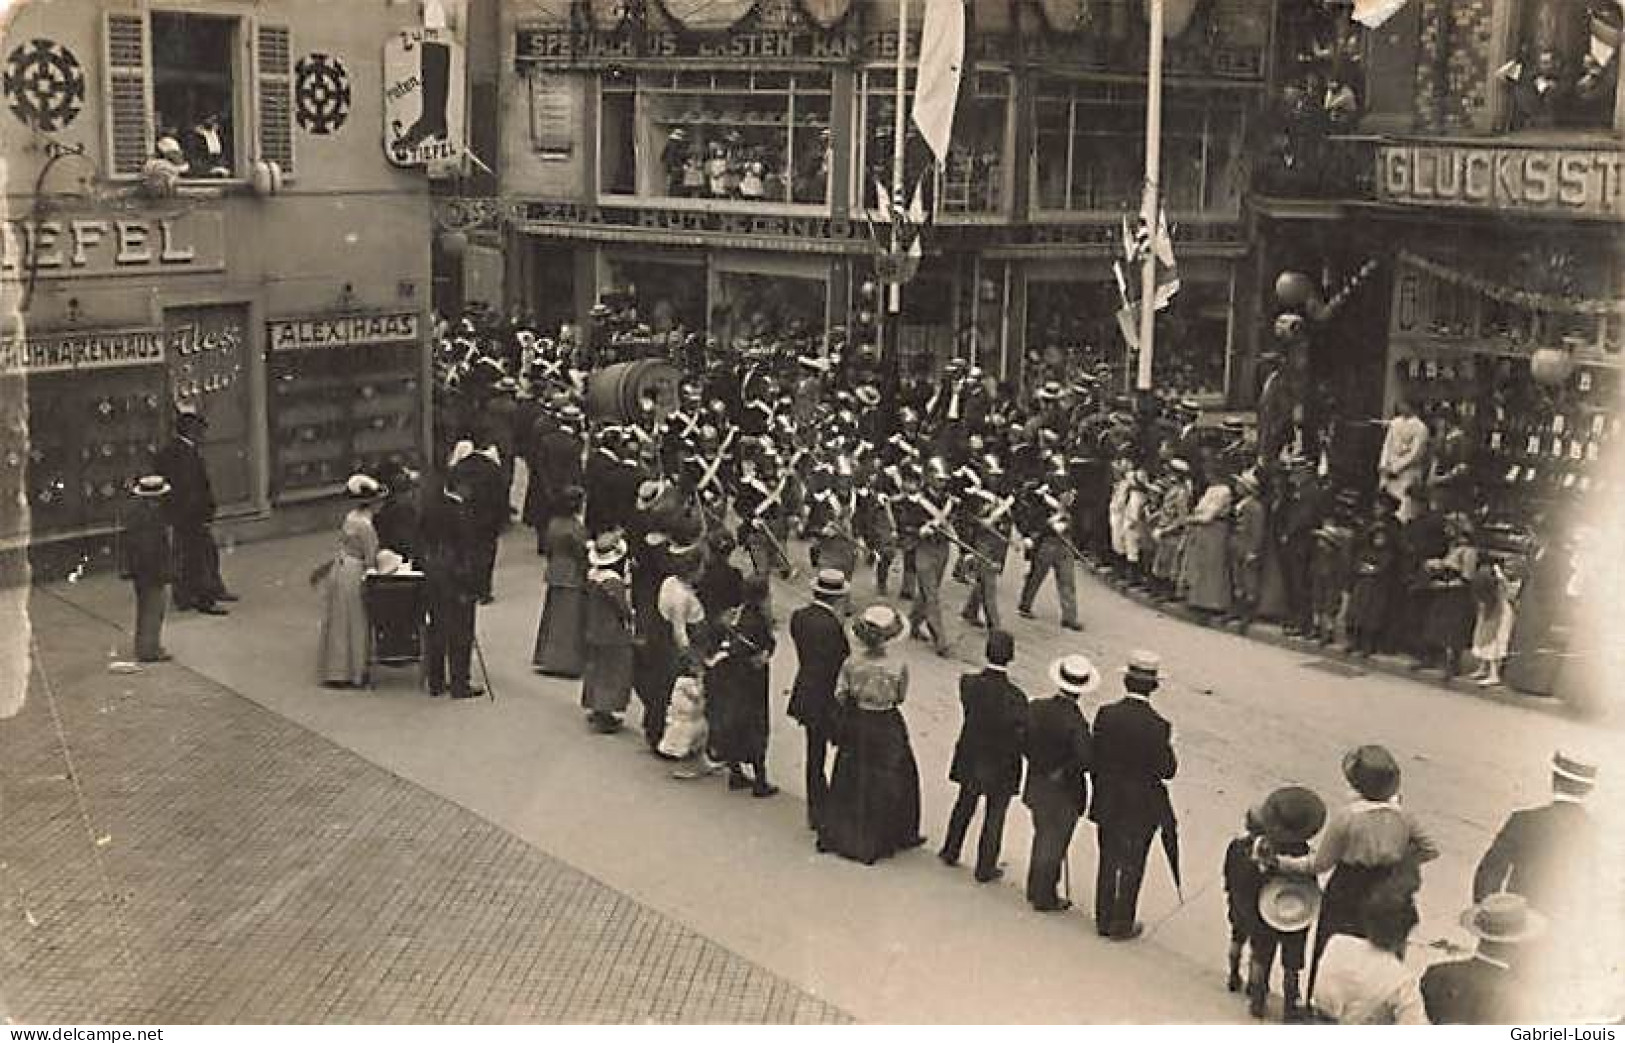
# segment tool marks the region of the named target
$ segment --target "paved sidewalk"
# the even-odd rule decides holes
[[[177,664],[154,665],[132,675],[110,674],[107,661],[126,636],[46,591],[31,599],[38,652],[23,713],[0,723],[0,1018],[27,1023],[432,1022],[827,1022],[847,1020],[839,1010],[470,813]]]

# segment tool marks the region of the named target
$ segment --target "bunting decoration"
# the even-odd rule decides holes
[[[905,283],[913,277],[923,256],[923,243],[925,231],[931,220],[925,204],[924,191],[925,174],[921,175],[907,205],[894,198],[884,185],[877,180],[875,188],[879,211],[890,226],[889,231],[881,231],[867,210],[864,214],[871,240],[877,250],[876,267],[882,280],[889,283]]]
[[[1122,304],[1116,316],[1125,339],[1132,349],[1138,350],[1138,322],[1141,269],[1147,257],[1153,255],[1156,259],[1156,282],[1153,304],[1155,310],[1160,312],[1168,308],[1181,286],[1169,223],[1165,210],[1159,210],[1155,231],[1143,216],[1132,230],[1125,215],[1122,224],[1123,259],[1112,264]]]
[[[1526,290],[1494,283],[1484,278],[1459,270],[1409,251],[1401,251],[1400,258],[1403,263],[1447,284],[1470,289],[1492,300],[1543,313],[1594,316],[1625,316],[1625,299],[1571,298]]]

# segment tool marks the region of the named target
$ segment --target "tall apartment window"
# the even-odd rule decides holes
[[[163,153],[178,145],[186,167],[185,176],[193,178],[230,178],[238,175],[236,53],[239,24],[236,19],[188,13],[154,11],[151,15],[152,63],[152,91],[156,122],[155,152]]]
[[[1620,59],[1618,51],[1625,22],[1625,13],[1614,3],[1582,3],[1575,0],[1524,0],[1516,14],[1513,55],[1498,73],[1510,84],[1510,129],[1609,128],[1614,122]]]
[[[934,179],[936,214],[993,214],[1005,210],[1007,170],[1007,134],[1010,106],[1009,75],[999,72],[978,72],[973,81],[963,86],[956,112],[948,158]],[[860,197],[871,208],[876,205],[876,183],[891,190],[896,110],[895,71],[878,69],[863,74],[863,124]],[[905,185],[912,189],[933,159],[911,118],[914,72],[909,71],[905,96]]]
[[[1042,210],[1114,212],[1138,208],[1144,172],[1144,87],[1139,84],[1040,82],[1036,103],[1035,193],[1038,206]],[[1243,145],[1245,118],[1240,94],[1176,88],[1165,93],[1163,120],[1162,187],[1170,211],[1238,213],[1245,176]]]
[[[632,74],[606,73],[601,82],[600,192],[610,195],[711,200],[746,204],[826,204],[828,197],[830,144],[831,80],[828,73],[742,70],[738,71],[679,71]]]

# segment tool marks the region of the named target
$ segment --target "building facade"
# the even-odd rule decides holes
[[[785,335],[866,343],[875,337],[874,281],[876,184],[891,185],[899,11],[890,0],[764,0],[754,3],[520,1],[502,6],[499,147],[506,256],[505,302],[532,311],[545,327],[584,323],[598,302],[631,303],[651,333],[698,332],[727,344]],[[1110,263],[1120,255],[1122,220],[1138,213],[1143,159],[1145,20],[1140,0],[975,0],[968,4],[968,54],[950,156],[938,170],[906,120],[906,185],[922,192],[933,215],[919,274],[904,288],[898,340],[905,368],[924,374],[957,353],[1016,383],[1086,361],[1124,362],[1115,314],[1121,303]],[[1164,178],[1184,289],[1161,321],[1160,384],[1222,404],[1240,393],[1238,354],[1250,340],[1243,202],[1247,185],[1246,142],[1265,94],[1272,9],[1249,0],[1181,4],[1169,50]],[[921,4],[913,3],[909,55],[918,55]]]
[[[224,526],[265,524],[280,507],[330,497],[354,469],[396,461],[415,464],[427,442],[431,214],[424,171],[456,92],[419,52],[432,51],[418,3],[335,4],[318,0],[38,1],[12,11],[5,30],[6,220],[0,240],[0,287],[6,300],[3,382],[6,407],[4,540],[7,547],[107,547],[129,480],[149,469],[152,451],[168,437],[174,406],[198,408],[209,421],[206,453]]]
[[[1278,96],[1331,98],[1346,86],[1351,104],[1342,110],[1302,106],[1262,165],[1253,204],[1260,220],[1262,276],[1291,269],[1313,273],[1327,298],[1373,263],[1383,273],[1359,289],[1358,306],[1312,324],[1314,373],[1323,397],[1341,404],[1329,416],[1360,448],[1351,466],[1373,467],[1382,422],[1402,401],[1465,428],[1474,441],[1479,502],[1508,525],[1525,529],[1595,493],[1602,459],[1619,437],[1617,387],[1625,333],[1621,224],[1625,216],[1625,103],[1618,77],[1619,6],[1550,0],[1412,1],[1375,32],[1364,31],[1339,14],[1308,10],[1282,34]],[[1279,161],[1282,150],[1298,154],[1293,165]]]

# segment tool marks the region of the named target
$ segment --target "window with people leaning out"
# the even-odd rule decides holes
[[[931,211],[939,215],[1000,213],[1006,209],[1007,151],[1010,93],[1009,76],[1003,72],[978,72],[972,85],[963,91],[957,108],[948,155],[926,188],[935,204]],[[892,191],[896,116],[896,79],[894,70],[866,70],[862,80],[862,153],[860,159],[861,182],[853,196],[871,210],[877,206],[877,184]],[[905,192],[911,194],[934,159],[911,117],[915,70],[907,73],[904,119]]]
[[[1046,80],[1037,84],[1034,197],[1039,210],[1119,213],[1138,209],[1144,175],[1145,98],[1143,84]],[[1239,214],[1246,169],[1243,147],[1245,92],[1173,87],[1164,92],[1162,174],[1166,209],[1176,213]]]
[[[156,129],[155,154],[175,168],[179,177],[194,179],[215,179],[239,177],[236,132],[236,65],[239,24],[238,19],[189,13],[152,11],[150,27],[152,46],[152,92]]]
[[[753,205],[825,205],[828,199],[831,129],[831,78],[827,72],[762,70],[606,72],[601,81],[600,193],[658,199],[688,199]]]

